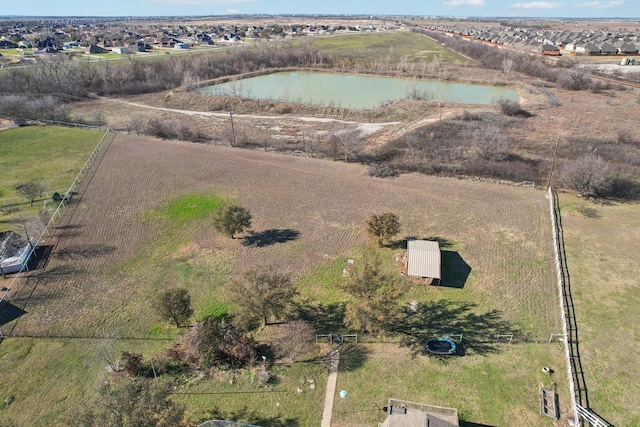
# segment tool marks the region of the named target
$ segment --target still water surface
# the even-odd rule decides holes
[[[410,79],[324,73],[282,72],[244,79],[201,88],[200,93],[228,96],[236,96],[245,98],[280,101],[355,109],[373,109],[392,100],[414,97],[431,100],[481,104],[490,104],[501,98],[518,101],[518,95],[514,90],[506,88],[435,81],[421,81]]]

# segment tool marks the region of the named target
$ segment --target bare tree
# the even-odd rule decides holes
[[[16,191],[26,198],[30,201],[30,205],[33,206],[33,202],[38,198],[42,196],[42,194],[45,190],[45,186],[41,182],[30,181],[28,182],[22,182],[18,183],[15,187]]]
[[[34,215],[32,216],[20,216],[15,218],[13,222],[20,230],[24,235],[24,237],[30,246],[30,250],[34,250],[34,244],[37,235],[38,237],[43,232],[45,227],[42,222],[40,215]]]
[[[286,357],[293,361],[299,356],[312,352],[315,344],[315,330],[311,324],[303,320],[296,320],[282,325],[277,329],[272,342],[279,357]]]
[[[592,197],[605,196],[612,186],[612,175],[609,166],[600,156],[593,154],[589,154],[566,163],[562,172],[562,183],[577,191],[583,196]]]
[[[512,69],[514,64],[514,60],[513,59],[508,57],[504,57],[502,63],[502,72],[507,75],[509,75]]]
[[[179,354],[189,363],[207,367],[223,365],[231,366],[235,368],[241,368],[252,365],[255,361],[257,356],[257,342],[244,334],[234,323],[232,318],[225,316],[221,317],[209,317],[188,330],[180,339]]]
[[[114,336],[101,339],[98,343],[96,351],[98,356],[106,363],[113,372],[119,371],[120,367],[119,361],[117,355],[117,338]]]
[[[581,72],[577,71],[572,71],[568,73],[564,73],[559,76],[557,80],[561,87],[565,89],[578,91],[590,89],[593,83],[591,79],[585,74]]]
[[[492,123],[481,123],[472,131],[471,135],[474,146],[481,157],[488,160],[503,160],[508,156],[509,142],[504,136],[500,127]]]
[[[128,132],[131,133],[135,133],[136,135],[140,135],[146,126],[145,122],[140,116],[134,115],[129,121],[127,128]]]
[[[93,112],[92,116],[92,120],[95,126],[97,126],[101,127],[106,125],[107,123],[105,115],[103,110],[102,109],[98,109]]]
[[[363,139],[362,132],[358,129],[344,129],[333,134],[332,139],[334,143],[343,157],[345,162],[356,159],[356,155]]]

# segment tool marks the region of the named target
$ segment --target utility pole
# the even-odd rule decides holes
[[[553,157],[550,171],[547,184],[547,188],[550,188],[551,186],[552,177],[555,165],[558,149],[560,141],[560,137],[558,136],[555,148]]]
[[[234,115],[233,108],[230,106],[226,107],[229,111],[231,124],[232,132],[232,147],[235,147],[236,145],[235,131],[233,119],[233,113]]]

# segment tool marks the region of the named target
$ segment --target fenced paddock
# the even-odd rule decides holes
[[[338,317],[343,299],[333,280],[340,280],[345,259],[356,255],[368,240],[362,224],[369,213],[393,206],[407,230],[421,237],[442,236],[473,270],[463,287],[430,289],[418,286],[410,297],[425,302],[412,319],[432,318],[438,326],[418,321],[431,334],[464,333],[465,357],[446,364],[431,357],[411,357],[411,350],[396,343],[364,344],[365,360],[360,359],[357,347],[343,362],[361,366],[357,370],[338,372],[338,389],[354,390],[343,404],[361,408],[378,405],[377,412],[334,411],[335,424],[358,422],[375,425],[389,396],[398,396],[400,388],[415,397],[414,401],[466,408],[472,421],[493,425],[507,425],[514,413],[468,402],[469,390],[477,390],[478,399],[508,401],[518,414],[539,417],[538,389],[527,390],[522,384],[537,384],[540,368],[557,357],[556,347],[527,342],[496,346],[494,333],[512,333],[523,312],[527,317],[535,308],[535,322],[528,322],[527,337],[546,337],[560,328],[556,310],[544,303],[555,295],[552,270],[539,260],[547,257],[549,246],[549,218],[543,193],[512,186],[411,174],[388,180],[372,180],[361,173],[361,166],[297,157],[127,135],[114,140],[86,188],[81,187],[79,204],[70,207],[56,226],[54,239],[61,235],[45,274],[25,276],[29,282],[14,300],[21,306],[27,303],[28,313],[2,329],[16,334],[47,337],[115,334],[122,338],[167,335],[157,329],[162,324],[154,317],[149,298],[170,277],[189,288],[196,312],[204,312],[215,304],[233,306],[223,286],[251,265],[266,265],[276,260],[298,278],[300,295],[318,304],[319,331],[342,331],[342,326],[327,322]],[[254,214],[256,232],[291,227],[301,235],[296,241],[255,248],[242,245],[242,239],[228,240],[216,234],[203,218],[182,226],[163,216],[168,194],[177,201],[194,194],[233,195]],[[249,408],[270,417],[278,414],[301,420],[299,425],[313,425],[308,419],[320,420],[321,412],[313,403],[304,410],[290,404],[308,393],[298,394],[293,386],[293,396],[254,396]],[[14,406],[25,423],[47,411],[46,407],[36,415],[25,403],[44,401],[44,391],[64,388],[66,379],[43,374],[31,373],[35,386]],[[191,409],[212,407],[220,397],[201,394],[184,401]],[[240,398],[229,396],[222,403],[229,413],[237,413]],[[7,368],[8,393],[14,393],[20,381]],[[194,391],[209,391],[215,384],[205,379],[200,385],[184,386]],[[485,376],[466,365],[480,359],[490,374]],[[57,371],[73,372],[67,359],[56,360]],[[6,349],[20,345],[26,338],[5,339]],[[37,352],[56,338],[34,340]],[[383,396],[378,396],[379,383],[395,387]],[[354,387],[367,387],[366,393],[356,393]],[[277,410],[276,400],[284,404]]]
[[[596,427],[609,427],[610,425],[589,408],[589,399],[584,370],[582,366],[579,348],[578,328],[576,320],[576,316],[571,289],[570,277],[566,257],[560,205],[557,193],[549,186],[547,194],[551,216],[553,241],[557,274],[557,283],[563,331],[562,336],[562,341],[564,345],[572,407],[573,418],[575,425],[579,424],[581,419]],[[551,334],[549,340],[558,339],[557,334]]]
[[[115,137],[115,132],[108,128],[97,128],[84,125],[83,128],[92,129],[105,133],[104,134],[80,170],[70,186],[61,192],[66,196],[73,194],[78,188],[79,184],[89,171],[93,163],[96,159],[107,147],[111,143]],[[39,246],[43,246],[46,242],[48,237],[62,216],[65,208],[71,201],[68,197],[63,197],[51,215],[44,229],[37,238],[29,253],[28,260],[33,258]],[[27,269],[28,261],[23,267],[13,278],[8,285],[3,287],[0,297],[0,308],[2,308],[2,304],[6,299],[10,298],[10,292],[20,285],[21,281],[21,277]],[[71,127],[79,127],[74,124],[67,124],[59,122],[50,122],[56,125],[68,125]],[[0,310],[0,321],[2,317],[2,313]],[[53,195],[54,191],[49,193]]]

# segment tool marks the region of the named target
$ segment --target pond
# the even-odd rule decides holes
[[[244,79],[201,88],[200,93],[224,96],[236,96],[244,98],[292,102],[296,103],[354,109],[373,109],[393,100],[410,98],[464,103],[483,104],[493,103],[502,98],[518,102],[518,94],[513,90],[508,88],[445,82],[370,76],[322,73],[292,72],[282,72]]]

